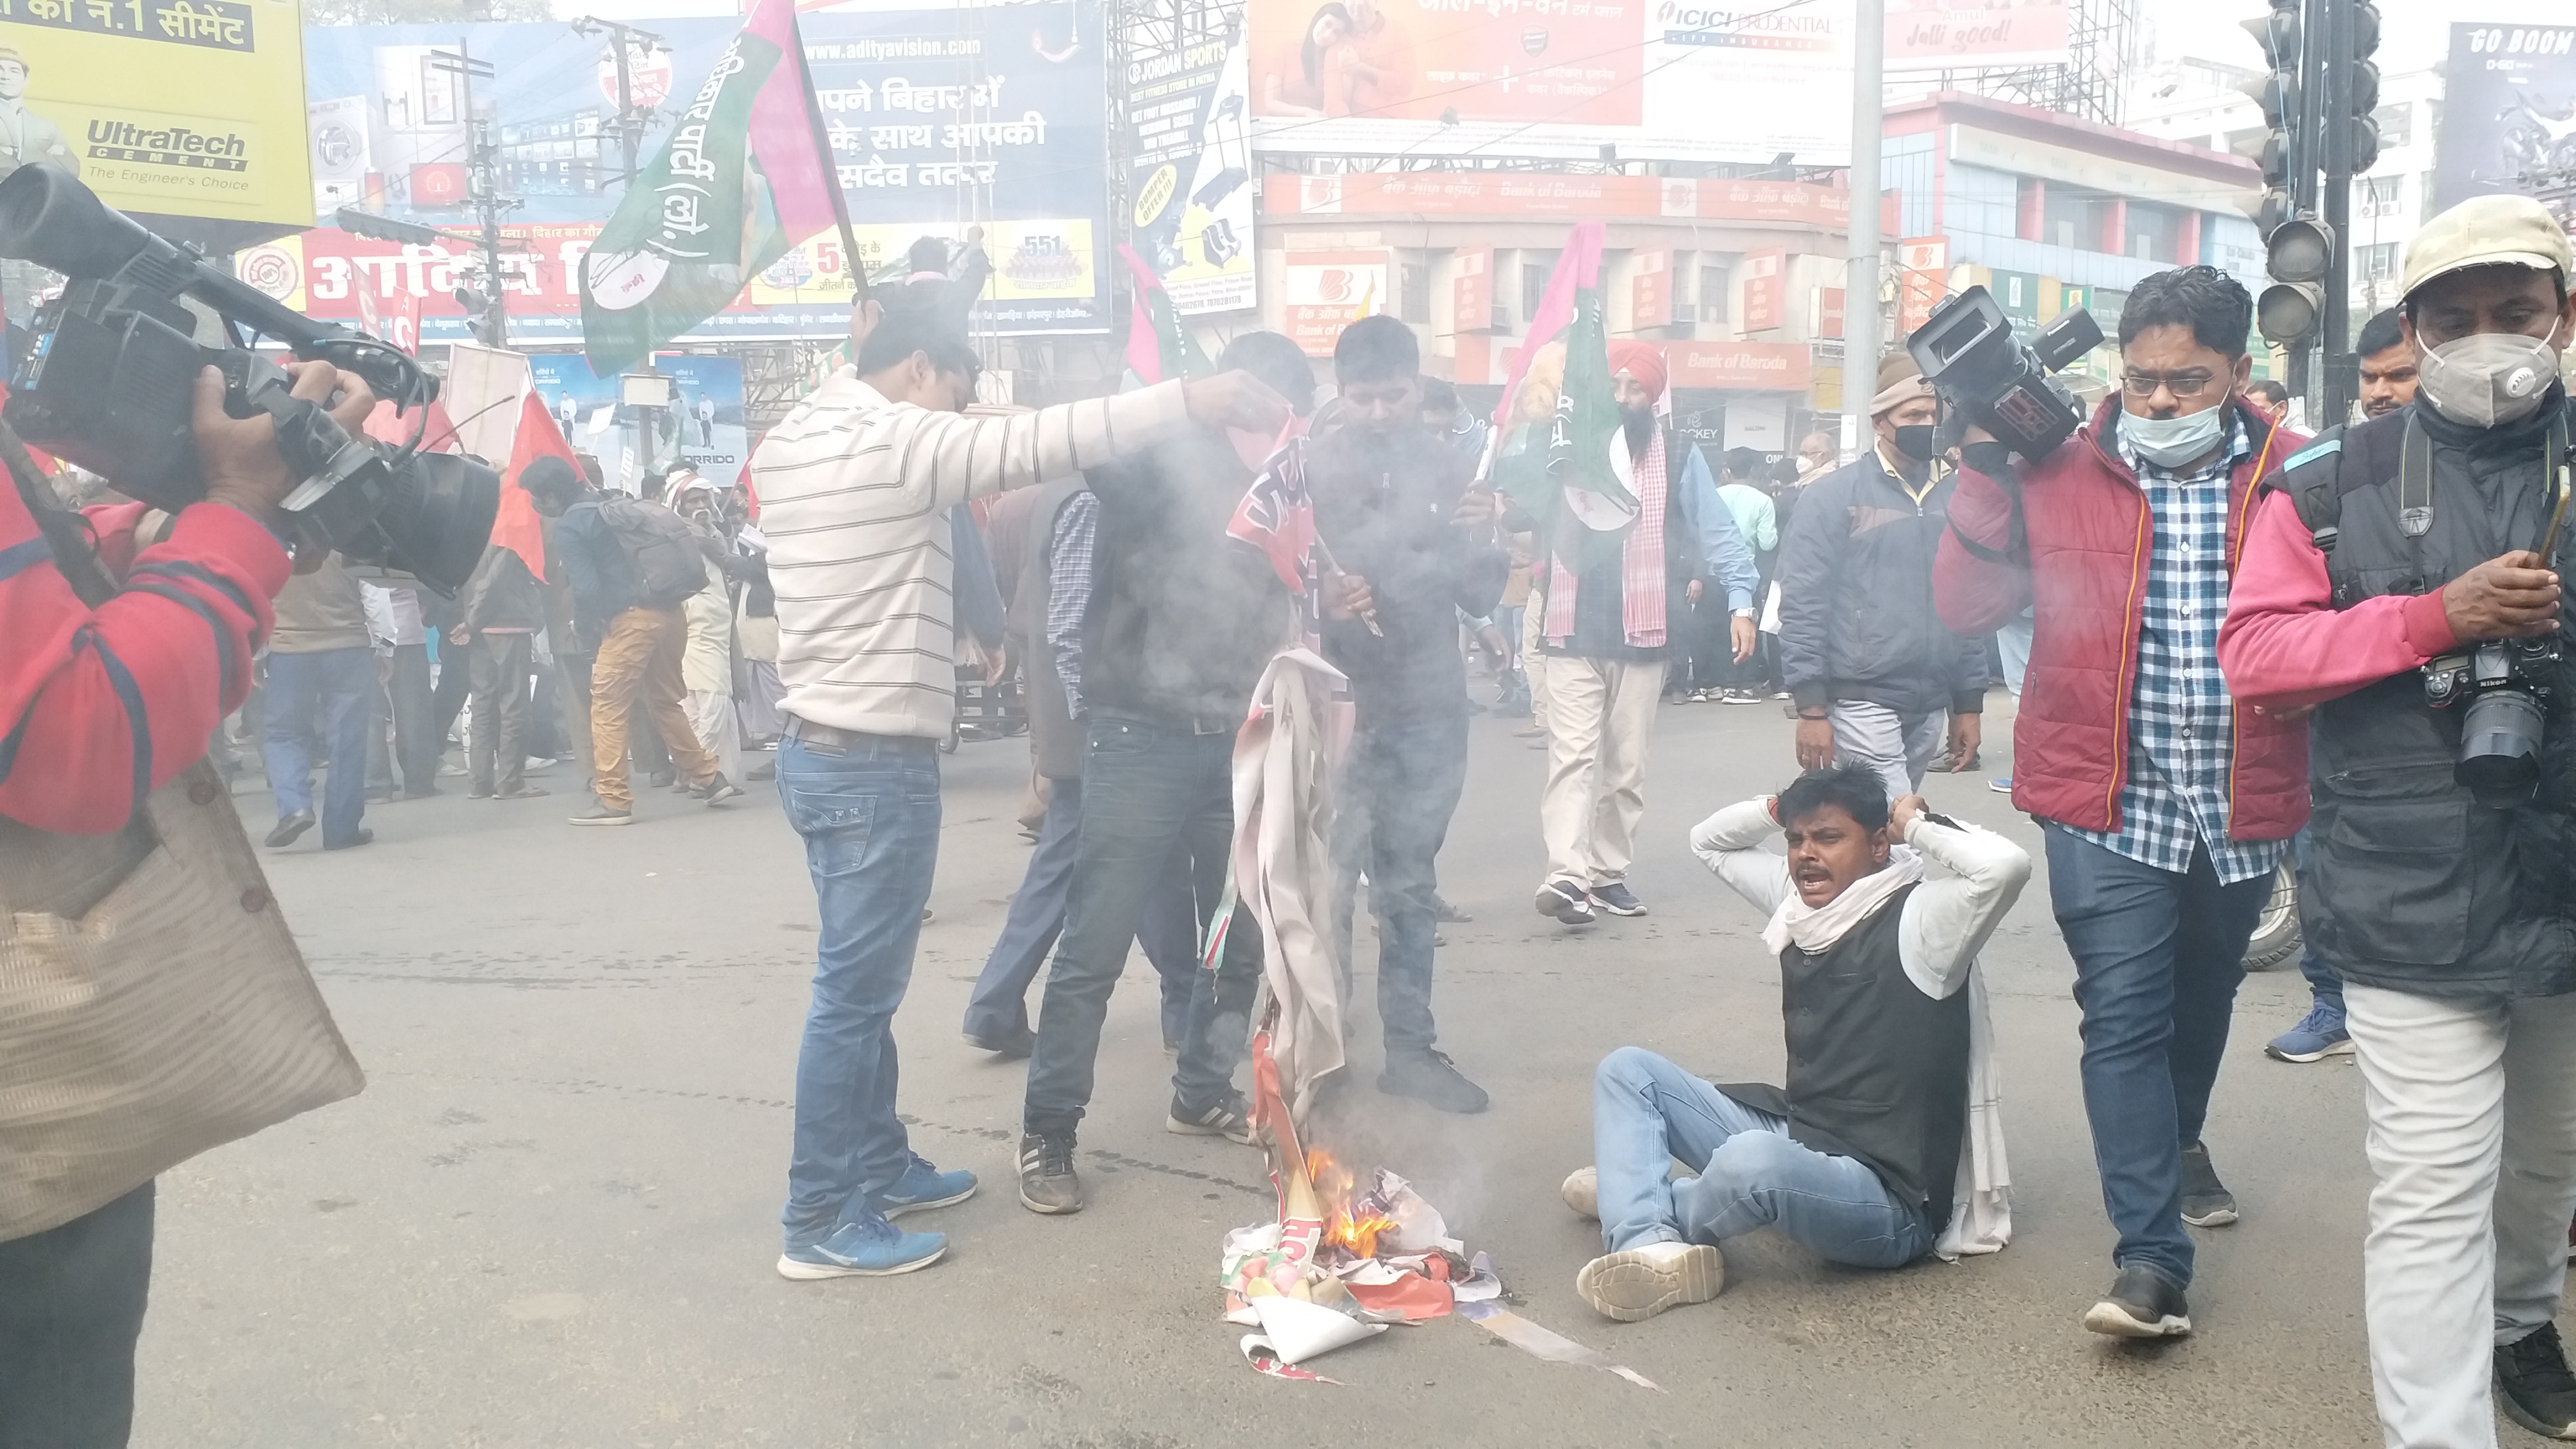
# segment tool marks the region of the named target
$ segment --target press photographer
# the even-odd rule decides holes
[[[439,587],[461,582],[492,528],[498,481],[479,465],[366,440],[361,430],[386,386],[404,404],[426,404],[436,386],[406,355],[292,313],[106,207],[64,171],[27,164],[0,181],[0,255],[68,273],[63,294],[38,313],[35,357],[11,382],[0,447],[13,486],[0,498],[0,1005],[0,1449],[97,1449],[126,1443],[132,1418],[134,1354],[149,1288],[155,1176],[192,1155],[358,1091],[362,1081],[269,894],[229,793],[204,757],[216,726],[245,699],[289,571],[340,553],[402,568]],[[97,472],[133,502],[70,513],[20,438]],[[285,343],[302,359],[279,366],[249,348],[252,332]]]
[[[2305,930],[2345,978],[2347,1022],[2364,1078],[2374,1185],[2365,1250],[2366,1308],[2378,1408],[2390,1446],[2494,1443],[2489,1377],[2513,1419],[2546,1437],[2576,1437],[2576,1393],[2555,1326],[2576,1189],[2576,743],[2558,563],[2572,424],[2560,360],[2576,330],[2569,239],[2545,209],[2525,197],[2473,199],[2429,221],[2407,246],[2400,320],[2421,371],[2416,403],[2325,434],[2271,478],[2244,551],[2220,653],[2231,685],[2260,709],[2315,710],[2312,729],[2313,853],[2303,907]]]
[[[2053,909],[2077,971],[2085,1097],[2108,1214],[2119,1234],[2114,1286],[2084,1317],[2093,1331],[2132,1338],[2186,1333],[2195,1248],[2184,1226],[2222,1226],[2238,1213],[2199,1138],[2222,1056],[2244,953],[2282,851],[2306,814],[2304,725],[2235,708],[2217,662],[2217,640],[2250,493],[2259,478],[2302,443],[2243,403],[2252,298],[2219,269],[2194,266],[2151,274],[2134,287],[2118,324],[2121,390],[2093,413],[2054,416],[2026,366],[2009,409],[1953,394],[1951,357],[1930,356],[1921,332],[1910,349],[1960,409],[1993,422],[1971,430],[1934,573],[1942,620],[1958,635],[1983,635],[2036,605],[2029,667],[2016,724],[2013,803],[2043,822]],[[2022,460],[1993,435],[2013,430]]]

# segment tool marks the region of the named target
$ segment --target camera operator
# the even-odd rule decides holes
[[[2558,656],[2565,611],[2551,526],[2572,426],[2560,359],[2576,330],[2570,240],[2537,201],[2504,196],[2473,199],[2427,222],[2406,248],[2401,324],[2421,367],[2415,404],[2324,435],[2271,479],[2247,543],[2220,651],[2232,687],[2256,707],[2312,715],[2314,824],[2302,909],[2309,934],[2344,977],[2347,1023],[2364,1080],[2374,1184],[2365,1250],[2365,1299],[2377,1406],[2390,1447],[2494,1445],[2490,1376],[2514,1419],[2546,1437],[2576,1437],[2576,1392],[2553,1321],[2567,1269],[2566,1227],[2576,1195],[2576,812],[2575,676]],[[2479,667],[2463,682],[2453,663],[2473,654]]]
[[[242,703],[272,618],[269,602],[290,576],[278,505],[291,486],[268,416],[228,417],[220,374],[208,367],[197,381],[192,425],[206,498],[179,511],[159,541],[144,545],[146,506],[135,502],[72,514],[55,500],[13,434],[0,433],[14,488],[0,495],[0,635],[10,642],[0,674],[0,924],[0,981],[11,976],[28,924],[68,912],[63,895],[96,882],[66,882],[61,861],[98,859],[101,843],[64,837],[117,837],[178,855],[183,846],[129,829],[148,795],[203,756],[216,723]],[[33,1202],[0,1193],[0,1393],[0,1449],[94,1449],[126,1443],[132,1415],[134,1350],[146,1303],[153,1234],[152,1182],[101,1184],[59,1181],[44,1156],[60,1144],[12,1131],[71,1085],[0,1052],[0,1182],[60,1190]],[[354,435],[375,403],[363,381],[323,363],[290,364],[294,396],[318,403],[342,393],[332,417]],[[116,897],[78,908],[93,955],[169,951],[169,932],[141,919],[115,930]],[[235,828],[221,835],[216,868],[257,881],[248,840]],[[227,797],[190,795],[191,805],[231,810]],[[38,1011],[33,1005],[0,993],[0,1012]],[[95,1205],[62,1221],[60,1197]],[[14,1223],[57,1222],[10,1238]]]
[[[2118,324],[2122,387],[2075,437],[2020,467],[1982,428],[1971,428],[1935,569],[1935,598],[1944,623],[1964,637],[1995,630],[2035,603],[2035,625],[2017,725],[2013,802],[2044,824],[2053,910],[2076,967],[2085,1098],[2108,1214],[2118,1232],[2116,1282],[2083,1320],[2090,1330],[2129,1338],[2186,1334],[2194,1249],[2185,1227],[2233,1223],[2238,1212],[2200,1140],[2249,940],[2286,841],[2305,817],[2303,729],[2233,707],[2215,652],[2248,499],[2257,479],[2301,443],[2242,402],[2253,300],[2221,270],[2200,265],[2151,274],[2133,289]]]

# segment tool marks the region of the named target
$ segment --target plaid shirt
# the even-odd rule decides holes
[[[2226,558],[2231,471],[2253,448],[2243,421],[2231,415],[2232,435],[2213,460],[2184,475],[2140,458],[2124,432],[2119,439],[2120,457],[2135,471],[2154,523],[2129,724],[2128,775],[2118,800],[2118,829],[2103,832],[2071,831],[2127,858],[2175,873],[2188,872],[2196,848],[2206,844],[2219,881],[2230,884],[2273,872],[2284,849],[2278,841],[2242,842],[2228,839],[2230,776],[2234,744],[2231,700],[2215,652],[2231,585]]]

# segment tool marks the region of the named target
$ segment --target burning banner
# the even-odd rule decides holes
[[[1332,782],[1353,726],[1345,676],[1308,647],[1293,647],[1274,657],[1256,687],[1233,753],[1234,836],[1228,899],[1213,916],[1222,929],[1239,901],[1261,933],[1264,975],[1254,1011],[1252,1120],[1264,1139],[1276,1198],[1276,1219],[1227,1234],[1219,1263],[1228,1320],[1262,1330],[1239,1345],[1253,1367],[1270,1376],[1328,1382],[1298,1367],[1302,1360],[1377,1334],[1388,1325],[1466,1313],[1490,1332],[1544,1358],[1610,1369],[1644,1385],[1646,1380],[1501,1309],[1502,1284],[1490,1261],[1453,1236],[1443,1215],[1402,1177],[1380,1166],[1362,1177],[1308,1137],[1325,1086],[1345,1067],[1344,1004],[1330,931]],[[1261,525],[1235,534],[1261,551],[1291,588],[1312,599],[1325,566],[1313,536],[1309,501],[1267,470],[1245,503]]]

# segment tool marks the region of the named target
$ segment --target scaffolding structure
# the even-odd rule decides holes
[[[2014,102],[2114,126],[2122,124],[2128,82],[2146,62],[2147,48],[2142,0],[2069,0],[2069,57],[2065,63],[2023,67],[1941,71],[1939,87]]]

